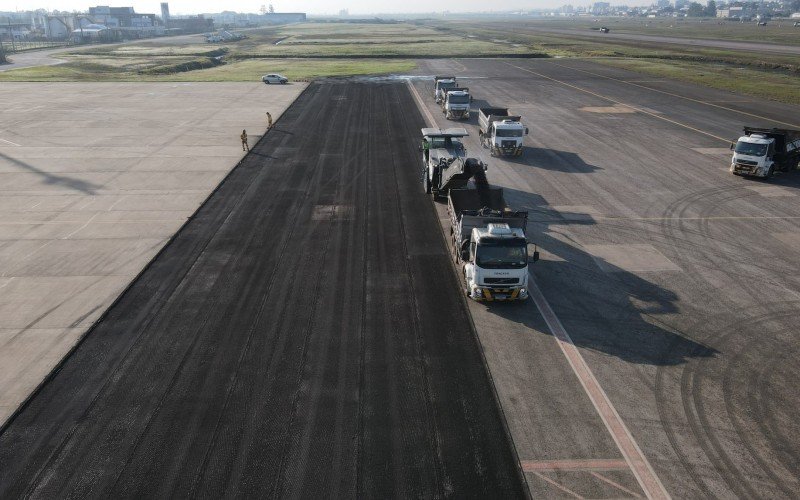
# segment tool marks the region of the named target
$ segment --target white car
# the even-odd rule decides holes
[[[289,79],[279,74],[267,74],[262,77],[262,81],[266,84],[270,84],[274,83],[281,84],[286,84]]]

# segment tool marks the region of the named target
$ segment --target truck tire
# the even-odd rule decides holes
[[[424,183],[425,191],[427,194],[431,194],[431,183],[426,172],[425,176],[424,177]]]
[[[765,179],[769,179],[774,176],[774,166],[771,166],[768,171],[766,175]]]

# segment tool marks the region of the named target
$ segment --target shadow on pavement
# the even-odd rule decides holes
[[[540,148],[524,146],[522,155],[518,157],[502,157],[502,159],[511,163],[522,164],[546,170],[573,173],[590,173],[603,169],[597,166],[586,163],[577,153],[544,148]]]
[[[677,305],[678,297],[674,292],[631,272],[621,269],[587,253],[581,246],[565,237],[560,229],[566,226],[596,224],[590,214],[558,212],[547,206],[541,196],[505,188],[508,205],[529,210],[528,239],[542,250],[543,259],[531,267],[533,276],[576,346],[604,353],[632,363],[662,366],[685,364],[689,359],[713,357],[717,351],[661,324],[659,316],[676,314],[680,312]],[[552,334],[545,325],[537,309],[532,303],[525,304],[513,303],[485,303],[487,310],[506,319],[524,324],[530,328]]]
[[[87,181],[70,177],[47,172],[7,155],[0,153],[0,158],[8,161],[17,166],[42,177],[44,184],[53,185],[58,185],[90,195],[95,195],[100,186]]]

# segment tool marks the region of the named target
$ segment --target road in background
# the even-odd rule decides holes
[[[99,47],[105,48],[118,45],[133,44],[139,45],[146,44],[173,45],[184,45],[194,43],[200,44],[205,43],[203,35],[195,34],[170,37],[161,37],[152,39],[134,40],[126,42],[106,44],[77,45],[55,49],[33,50],[23,52],[7,54],[8,63],[0,65],[0,72],[25,68],[56,65],[66,63],[69,59],[59,58],[58,55],[67,52],[79,52],[83,50],[95,50]]]
[[[796,319],[800,309],[800,172],[787,173],[766,182],[734,177],[727,170],[730,160],[729,141],[740,135],[742,125],[797,127],[800,108],[646,76],[582,61],[431,60],[418,70],[424,74],[456,74],[474,95],[473,109],[486,105],[510,107],[530,128],[523,157],[506,160],[492,157],[479,145],[475,114],[466,125],[471,135],[467,143],[468,154],[488,161],[490,183],[504,187],[510,206],[530,211],[528,235],[542,250],[542,260],[533,266],[533,275],[550,306],[670,495],[675,498],[792,497],[800,486],[800,425],[793,416],[800,412],[800,395],[793,389],[800,373]],[[585,375],[576,377],[535,304],[469,304],[532,496],[550,498],[570,496],[601,498],[642,495],[608,428],[584,390]],[[429,79],[414,84],[441,127],[465,124],[445,120],[433,103]]]
[[[615,32],[612,24],[610,32],[604,33],[597,30],[584,29],[550,28],[529,24],[519,25],[515,24],[515,29],[525,32],[536,33],[545,33],[590,39],[591,40],[614,40],[632,42],[640,42],[721,49],[762,53],[796,55],[800,55],[800,46],[743,41],[721,40],[698,38],[693,38],[623,33]]]
[[[170,496],[327,497],[522,497],[524,486],[449,256],[432,207],[420,187],[416,137],[422,121],[404,84],[313,83],[103,319],[0,436],[0,497]]]

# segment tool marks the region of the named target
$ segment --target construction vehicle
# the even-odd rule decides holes
[[[441,104],[442,111],[447,119],[469,119],[470,111],[470,104],[472,100],[468,88],[460,88],[453,90],[448,90]]]
[[[423,167],[423,182],[426,192],[436,197],[445,195],[451,189],[463,188],[467,185],[470,179],[483,176],[485,179],[486,164],[479,159],[466,157],[466,149],[460,139],[469,135],[465,128],[451,128],[442,130],[438,128],[422,128],[421,132],[423,137],[421,146]]]
[[[445,96],[448,90],[455,90],[458,86],[455,76],[434,76],[434,99],[437,104],[441,103]]]
[[[502,301],[525,300],[528,296],[528,264],[539,260],[539,252],[534,249],[529,255],[525,230],[527,225],[528,213],[524,211],[512,211],[506,206],[502,189],[476,183],[476,189],[450,189],[448,196],[448,211],[451,218],[452,243],[456,262],[462,270],[465,283],[465,295],[477,301]]]
[[[787,129],[744,127],[744,135],[738,138],[736,144],[731,144],[732,156],[730,168],[730,172],[736,175],[743,175],[764,178],[769,178],[776,172],[784,172],[798,168],[800,160],[800,131]]]
[[[523,136],[528,134],[528,130],[521,122],[521,116],[511,116],[507,108],[500,108],[487,107],[480,108],[478,117],[480,140],[481,144],[490,150],[492,156],[520,156],[523,151]]]

